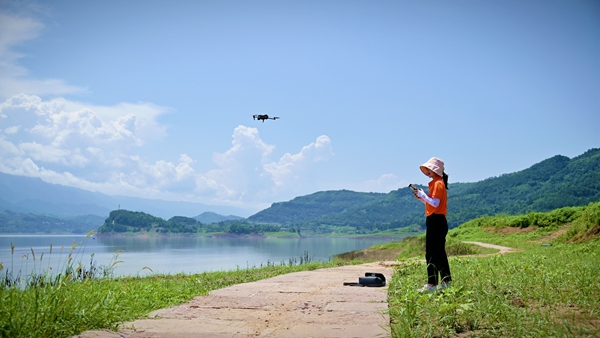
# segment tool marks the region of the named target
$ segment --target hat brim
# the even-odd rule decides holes
[[[426,173],[425,169],[428,169],[435,173],[439,176],[442,177],[443,175],[443,169],[440,168],[431,164],[432,163],[426,163],[422,165],[421,164],[420,168],[423,173],[423,174],[427,175],[427,171]]]

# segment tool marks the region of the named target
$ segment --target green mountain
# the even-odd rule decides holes
[[[70,217],[58,217],[51,215],[43,215],[16,213],[8,210],[0,211],[0,233],[43,233],[47,234],[64,233],[85,234],[97,228],[104,220],[104,218],[96,215],[82,215]]]
[[[243,220],[232,220],[211,224],[204,224],[193,218],[181,216],[174,216],[168,220],[145,213],[120,209],[111,211],[104,223],[98,230],[99,235],[106,234],[122,233],[153,234],[182,234],[186,235],[225,232],[232,234],[258,234],[268,232],[277,232],[282,229],[276,225],[249,224]]]
[[[600,149],[591,149],[583,154],[572,159],[558,155],[536,164],[527,169],[473,183],[450,183],[448,193],[448,219],[451,229],[471,219],[485,215],[512,214],[547,211],[566,206],[577,206],[600,200]],[[249,222],[273,223],[298,228],[316,230],[334,227],[354,227],[360,233],[407,227],[422,227],[424,223],[424,209],[422,203],[415,200],[409,188],[402,188],[385,194],[351,192],[346,190],[320,192],[296,198],[287,202],[275,203],[269,208],[249,217]]]
[[[302,222],[330,215],[336,215],[355,208],[377,201],[386,195],[381,193],[363,193],[346,190],[330,191],[317,192],[310,195],[297,197],[288,202],[275,203],[269,208],[261,211],[249,217],[248,221],[271,223],[289,223]]]
[[[212,212],[207,211],[197,216],[193,217],[195,219],[200,222],[204,224],[212,224],[225,221],[236,220],[240,220],[244,219],[243,217],[231,215],[227,216],[222,215]]]

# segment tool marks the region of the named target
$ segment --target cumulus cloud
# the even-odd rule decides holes
[[[269,163],[265,165],[265,171],[270,174],[272,179],[275,184],[276,188],[280,190],[289,185],[297,187],[303,184],[308,173],[307,171],[311,168],[311,163],[314,163],[328,160],[333,154],[329,137],[323,135],[318,137],[316,141],[308,145],[303,147],[299,153],[295,154],[286,153],[279,161]]]
[[[170,109],[146,103],[105,106],[93,106],[60,98],[44,101],[39,96],[19,94],[8,99],[0,105],[0,171],[11,174],[39,177],[46,181],[105,193],[242,206],[253,208],[264,208],[274,200],[293,198],[299,193],[313,192],[316,188],[313,177],[318,172],[320,163],[325,163],[333,154],[330,138],[325,135],[320,136],[296,152],[288,152],[279,158],[273,158],[274,145],[268,144],[261,139],[258,129],[240,125],[234,129],[230,147],[223,152],[213,153],[214,168],[200,173],[193,167],[197,161],[186,154],[180,154],[176,162],[163,160],[149,161],[139,155],[150,139],[167,138],[166,128],[157,122],[157,117]]]
[[[198,193],[213,191],[222,199],[247,202],[258,201],[267,201],[275,199],[295,197],[298,191],[309,191],[315,185],[311,175],[317,168],[317,162],[324,162],[333,155],[330,139],[325,135],[318,137],[316,141],[304,147],[296,154],[286,153],[280,158],[275,161],[271,158],[274,146],[265,144],[260,137],[257,129],[239,125],[234,131],[233,136],[232,147],[224,153],[216,153],[213,158],[219,168],[210,171],[197,179]]]
[[[20,94],[10,98],[0,105],[1,124],[18,124],[34,137],[50,140],[54,146],[59,147],[69,143],[82,142],[77,144],[96,144],[123,143],[141,145],[149,139],[163,138],[166,134],[165,127],[159,125],[156,121],[156,117],[170,109],[146,103],[130,104],[121,104],[114,106],[99,106],[87,105],[59,98],[44,102],[39,96]]]
[[[155,121],[156,117],[170,109],[146,103],[132,104],[122,104],[114,106],[98,106],[86,105],[61,98],[45,101],[34,95],[18,94],[0,104],[0,128],[5,127],[0,135],[0,156],[2,156],[2,171],[10,173],[31,173],[37,166],[39,172],[43,167],[46,175],[51,172],[70,172],[77,168],[84,168],[90,171],[103,172],[110,168],[123,167],[128,162],[136,162],[131,156],[131,148],[143,146],[149,139],[156,139],[166,136],[166,129]],[[55,181],[60,174],[51,174],[45,177],[53,177]],[[112,160],[106,161],[107,156]]]

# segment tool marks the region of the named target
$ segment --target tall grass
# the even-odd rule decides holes
[[[87,330],[109,328],[117,331],[119,324],[139,318],[154,310],[179,304],[190,300],[195,296],[206,295],[209,291],[236,284],[250,282],[292,272],[337,266],[332,262],[313,262],[306,251],[300,258],[283,261],[279,264],[269,262],[264,266],[229,271],[209,272],[199,274],[153,275],[142,277],[120,277],[102,276],[98,278],[77,278],[77,268],[67,270],[60,274],[61,278],[52,277],[51,282],[30,283],[37,278],[26,278],[27,283],[7,285],[0,287],[0,337],[65,337],[72,336]]]
[[[486,217],[469,222],[450,232],[451,241],[479,241],[524,248],[521,252],[485,257],[450,257],[450,263],[453,280],[451,288],[439,293],[418,293],[417,288],[425,282],[426,266],[422,259],[410,259],[396,269],[389,285],[388,299],[393,337],[453,337],[457,335],[479,337],[600,337],[600,237],[597,231],[600,227],[600,203],[593,203],[586,207],[560,209],[545,214],[510,216]]]
[[[0,288],[11,287],[25,288],[30,287],[35,287],[47,285],[56,285],[63,281],[79,281],[92,279],[112,277],[114,271],[115,265],[122,262],[118,260],[119,249],[113,256],[113,259],[106,265],[99,265],[94,258],[94,254],[90,254],[89,265],[85,265],[83,255],[84,249],[88,239],[95,233],[92,231],[85,236],[84,242],[73,242],[70,248],[60,247],[58,254],[58,260],[52,267],[51,262],[52,256],[57,254],[51,244],[45,260],[45,251],[38,255],[33,248],[30,248],[30,253],[24,254],[19,258],[19,265],[15,264],[14,257],[15,246],[11,242],[11,260],[10,265],[5,266],[0,262]]]
[[[390,284],[388,298],[393,337],[452,337],[459,333],[468,333],[480,337],[565,337],[582,336],[597,337],[600,333],[600,291],[598,287],[600,272],[600,246],[597,241],[578,246],[560,245],[552,247],[541,247],[536,250],[488,257],[454,258],[450,260],[453,277],[453,286],[442,293],[426,294],[417,292],[417,287],[423,284],[426,266],[423,262],[416,260],[397,269]]]

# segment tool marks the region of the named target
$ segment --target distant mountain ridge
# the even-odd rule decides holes
[[[105,217],[113,210],[122,208],[134,211],[142,211],[167,219],[173,216],[193,216],[208,211],[225,214],[243,214],[247,212],[236,207],[213,206],[197,203],[148,199],[124,196],[114,196],[61,185],[48,183],[38,178],[27,177],[0,173],[0,213],[4,210],[20,213],[46,214],[61,217],[73,217],[81,215],[95,215]]]
[[[277,215],[277,223],[288,223],[301,222],[316,218],[332,215],[336,215],[344,212],[358,205],[366,205],[378,200],[387,194],[381,193],[365,193],[346,190],[340,190],[336,191],[323,191],[303,196],[299,196],[288,202],[281,202],[272,204],[272,206],[249,217],[248,220],[258,222],[273,222],[273,215]]]
[[[54,218],[26,217],[26,214],[49,215],[71,218],[87,214],[105,217],[113,210],[120,209],[143,212],[166,219],[176,216],[192,217],[205,224],[244,220],[250,223],[271,223],[294,229],[333,229],[337,227],[354,227],[357,233],[367,233],[398,228],[422,228],[424,224],[423,204],[415,200],[409,188],[402,188],[387,193],[366,193],[343,190],[318,192],[277,203],[245,219],[239,216],[232,216],[231,208],[208,206],[202,204],[156,200],[119,196],[112,196],[44,182],[40,179],[10,175],[0,173],[0,219],[6,222],[18,220],[12,227],[13,232],[17,232],[23,222],[29,222],[33,228],[41,220],[46,223],[57,223]],[[448,219],[451,229],[469,220],[486,215],[513,214],[548,211],[567,206],[581,206],[600,200],[600,149],[594,148],[574,158],[558,155],[537,163],[526,169],[472,183],[450,183],[448,193]],[[88,218],[88,224],[98,224],[97,218]],[[77,230],[77,224],[72,222],[72,228]]]
[[[547,211],[566,206],[577,206],[600,200],[600,149],[590,149],[583,154],[572,159],[558,155],[536,164],[527,169],[473,183],[450,183],[448,193],[448,220],[451,227],[455,227],[471,219],[486,215],[526,213],[536,211]],[[249,217],[247,221],[273,223],[311,229],[326,226],[353,227],[367,231],[391,229],[411,226],[422,227],[424,222],[423,204],[415,200],[409,188],[402,188],[386,194],[359,193],[344,190],[320,192],[296,198],[287,202],[278,203]]]
[[[226,216],[222,215],[212,212],[207,211],[197,216],[193,217],[195,219],[200,222],[204,224],[212,224],[226,221],[235,220],[240,220],[244,219],[243,217],[231,215]]]

